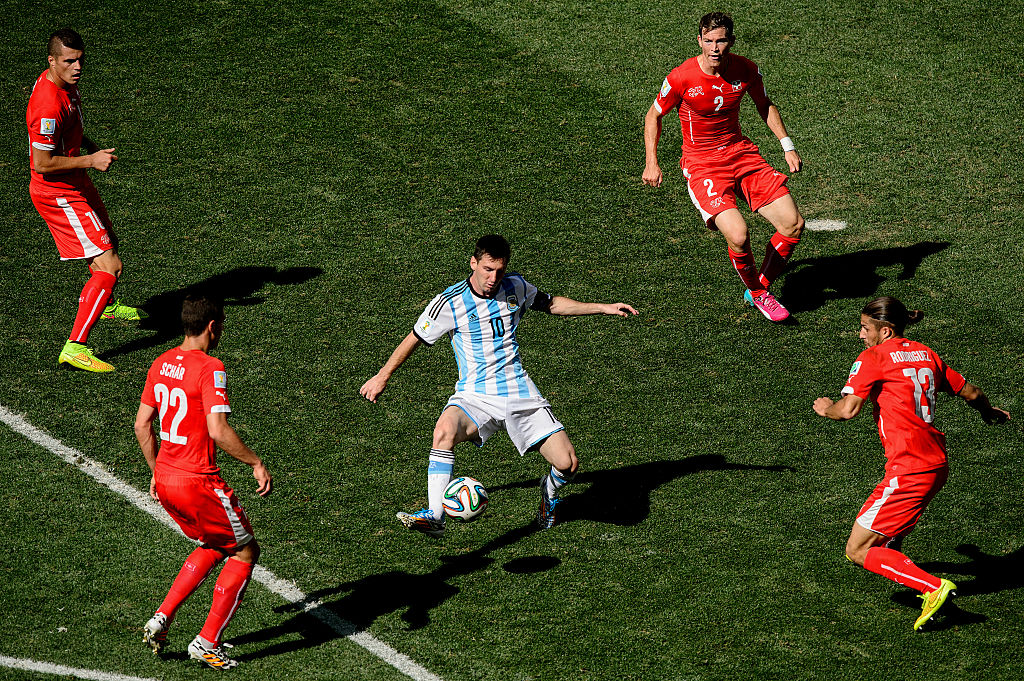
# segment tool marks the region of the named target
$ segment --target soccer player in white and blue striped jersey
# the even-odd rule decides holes
[[[449,400],[435,426],[428,466],[428,507],[416,513],[397,513],[399,520],[408,527],[439,538],[445,529],[443,494],[454,473],[454,445],[468,440],[480,446],[497,431],[505,430],[521,454],[538,450],[552,467],[540,482],[541,501],[536,521],[543,530],[553,526],[561,487],[575,475],[579,464],[572,443],[544,397],[522,367],[516,335],[517,326],[528,309],[566,316],[605,314],[627,317],[638,312],[625,303],[585,303],[541,292],[517,273],[505,273],[512,251],[507,241],[499,235],[481,236],[470,259],[471,274],[466,280],[456,283],[430,301],[411,332],[396,349],[378,373],[362,386],[359,393],[375,403],[395,370],[405,362],[420,344],[432,345],[446,335],[450,340],[458,362],[459,376],[455,393]]]

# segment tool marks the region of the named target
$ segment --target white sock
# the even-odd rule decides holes
[[[429,459],[427,476],[428,480],[428,506],[436,519],[443,520],[445,516],[443,509],[443,494],[451,480],[454,467],[454,453],[450,450],[431,449]]]
[[[574,475],[557,470],[553,465],[545,481],[544,490],[549,500],[552,500],[558,497],[561,487],[570,482]]]

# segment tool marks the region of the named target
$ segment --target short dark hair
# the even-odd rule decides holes
[[[63,28],[51,34],[48,44],[48,56],[59,57],[63,48],[84,51],[85,47],[81,35],[71,28]]]
[[[511,246],[505,238],[496,234],[481,236],[476,242],[473,256],[476,260],[480,260],[483,255],[487,255],[496,260],[503,260],[506,264],[509,262],[511,254]]]
[[[200,336],[211,321],[224,321],[223,301],[207,294],[190,294],[183,300],[181,316],[183,331],[186,336]]]
[[[875,299],[864,306],[861,313],[880,324],[892,327],[897,336],[902,336],[907,325],[915,324],[923,319],[924,313],[920,310],[908,310],[902,302],[892,296],[883,296]]]
[[[732,17],[728,13],[716,11],[704,15],[699,21],[698,30],[698,38],[702,37],[703,33],[721,28],[725,28],[730,39],[734,37],[733,32],[734,26]]]

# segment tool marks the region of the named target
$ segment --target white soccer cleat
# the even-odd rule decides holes
[[[228,670],[238,666],[239,662],[228,657],[224,649],[226,644],[210,648],[203,644],[198,636],[188,645],[188,652],[190,657],[203,663],[214,669]]]
[[[154,654],[160,653],[166,645],[167,633],[170,623],[165,614],[157,612],[145,625],[143,631],[143,642],[147,644],[152,650]]]

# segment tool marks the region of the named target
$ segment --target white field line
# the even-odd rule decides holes
[[[20,658],[14,658],[0,655],[0,667],[4,667],[40,673],[74,677],[96,681],[156,681],[156,679],[130,676],[114,673],[77,668]]]
[[[848,226],[846,221],[825,219],[813,219],[805,221],[805,228],[811,231],[839,231],[843,230]]]
[[[318,600],[312,600],[293,583],[279,578],[258,564],[254,571],[254,579],[289,602],[301,605],[303,612],[308,612],[340,635],[349,639],[415,681],[443,681],[443,679],[365,631],[358,631],[356,626],[331,612]],[[145,492],[140,491],[109,473],[101,464],[59,441],[31,424],[23,417],[0,405],[0,420],[13,430],[38,445],[48,450],[106,487],[128,499],[131,503],[157,520],[180,533],[180,529],[160,505]],[[115,675],[85,677],[86,678],[109,679],[125,679],[134,678]]]

